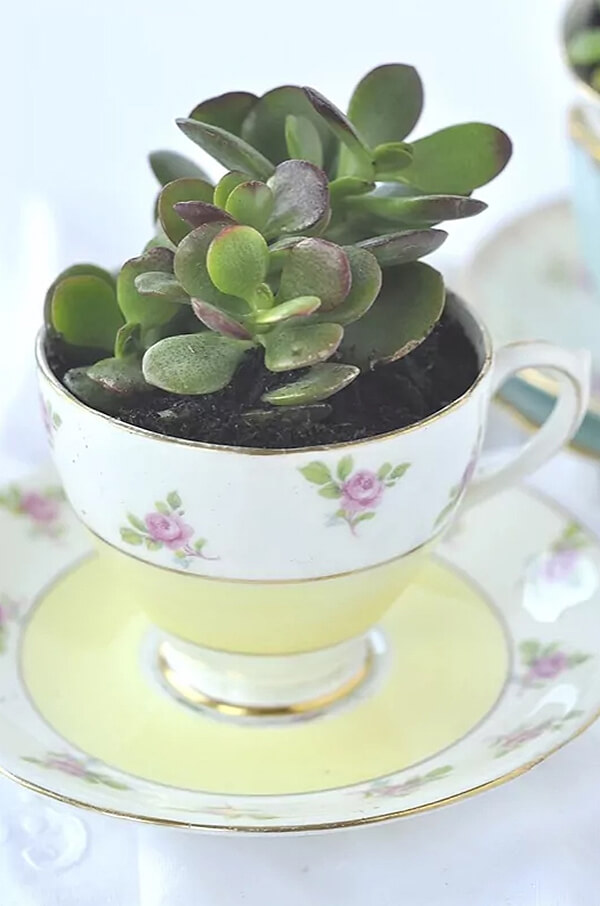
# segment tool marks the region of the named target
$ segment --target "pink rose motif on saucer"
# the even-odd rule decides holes
[[[166,501],[157,501],[153,511],[140,518],[131,513],[126,516],[130,525],[121,527],[120,532],[123,541],[134,546],[144,545],[149,552],[165,549],[172,551],[179,565],[188,568],[194,558],[207,559],[219,559],[207,556],[204,550],[206,539],[202,538],[194,539],[195,529],[185,521],[181,498],[175,490],[167,495]]]
[[[527,670],[517,679],[523,689],[541,688],[564,673],[589,660],[590,656],[580,652],[568,653],[561,649],[560,644],[555,642],[545,645],[535,640],[526,640],[519,645],[522,663]]]
[[[451,773],[454,768],[450,765],[446,765],[433,769],[425,774],[415,775],[403,781],[395,780],[382,779],[374,781],[369,788],[363,795],[368,799],[373,798],[391,798],[407,796],[419,790],[424,786],[430,783],[441,779]]]
[[[566,722],[582,715],[583,711],[573,710],[563,716],[544,720],[534,724],[524,725],[511,732],[495,738],[491,744],[495,752],[495,757],[505,756],[548,733],[555,732],[562,730]]]
[[[33,533],[53,538],[57,538],[63,533],[64,527],[61,522],[61,515],[64,493],[61,487],[51,487],[41,490],[30,491],[22,489],[14,483],[6,489],[4,493],[0,495],[0,506],[17,516],[26,517],[29,521]]]
[[[411,463],[404,463],[394,467],[391,463],[385,463],[375,472],[364,468],[355,470],[353,457],[349,455],[339,460],[335,476],[324,462],[314,461],[299,469],[306,480],[318,486],[320,496],[337,501],[339,507],[331,517],[330,525],[343,522],[348,525],[352,534],[357,535],[357,527],[360,523],[373,519],[387,489],[395,486],[409,468]]]
[[[105,773],[99,772],[89,766],[88,759],[74,756],[68,753],[49,752],[42,758],[23,756],[23,761],[39,766],[52,771],[57,771],[91,784],[100,784],[116,790],[129,790],[128,786],[114,779]]]

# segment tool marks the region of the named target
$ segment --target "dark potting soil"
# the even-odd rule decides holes
[[[349,386],[315,409],[316,418],[290,418],[281,406],[259,421],[243,416],[249,411],[261,409],[260,397],[266,391],[298,378],[304,371],[273,374],[265,369],[258,350],[247,353],[231,384],[221,391],[205,396],[179,396],[158,390],[131,399],[113,415],[124,422],[164,435],[219,444],[261,448],[283,448],[325,445],[375,436],[413,424],[435,413],[461,396],[473,384],[479,369],[475,351],[459,323],[445,313],[435,330],[417,349],[403,359],[361,375]],[[53,372],[61,381],[67,368],[83,362],[67,362],[60,340],[50,339],[47,346],[48,361]]]

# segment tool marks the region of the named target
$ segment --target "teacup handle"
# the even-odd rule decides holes
[[[533,436],[509,462],[496,469],[486,469],[487,455],[482,458],[466,495],[465,504],[471,505],[489,497],[509,486],[513,485],[538,468],[574,436],[586,413],[590,391],[591,356],[587,350],[572,351],[541,342],[518,342],[501,347],[497,352],[493,369],[491,394],[495,393],[508,378],[521,370],[533,368],[545,368],[555,372],[558,383],[557,400],[551,414]]]

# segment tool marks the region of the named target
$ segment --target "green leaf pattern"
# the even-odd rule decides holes
[[[324,462],[314,460],[299,469],[304,478],[311,483],[319,486],[318,494],[324,498],[338,501],[338,505],[329,520],[329,524],[346,524],[353,535],[357,535],[357,526],[374,519],[386,489],[394,487],[410,467],[410,463],[402,463],[395,466],[387,461],[376,472],[362,468],[357,470],[352,455],[345,455],[339,460],[334,474]]]
[[[127,785],[115,779],[109,775],[98,771],[91,767],[91,759],[73,756],[69,753],[59,752],[48,752],[44,758],[23,755],[22,760],[49,770],[59,772],[81,780],[91,785],[102,785],[115,790],[124,791],[130,789]]]

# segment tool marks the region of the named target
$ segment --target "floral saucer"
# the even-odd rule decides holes
[[[511,222],[485,242],[476,253],[459,282],[461,291],[481,313],[497,344],[529,339],[539,339],[575,348],[586,347],[592,351],[594,377],[588,414],[574,441],[574,445],[589,453],[600,455],[600,305],[591,280],[584,270],[574,215],[568,202],[560,201],[541,206]],[[551,375],[531,369],[505,383],[499,396],[528,420],[538,425],[545,421],[554,406],[556,385]]]
[[[512,490],[464,514],[419,577],[372,635],[373,663],[370,678],[350,702],[315,719],[275,725],[236,724],[195,712],[171,697],[149,667],[148,653],[158,640],[139,607],[107,582],[102,561],[50,474],[0,491],[0,771],[26,787],[77,806],[146,822],[197,829],[260,833],[333,829],[396,818],[453,802],[521,775],[588,727],[600,713],[600,547],[593,537],[555,504],[525,489]]]

